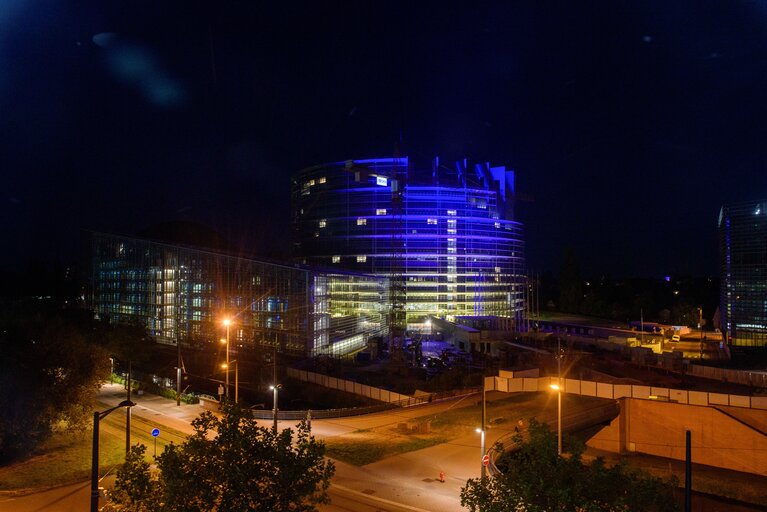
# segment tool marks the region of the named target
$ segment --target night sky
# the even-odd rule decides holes
[[[645,276],[717,274],[716,222],[721,203],[767,196],[767,2],[644,1],[480,2],[275,2],[177,1],[72,2],[59,0],[1,0],[0,5],[0,216],[3,238],[0,262],[5,269],[19,268],[32,259],[68,262],[76,259],[81,228],[132,234],[156,223],[181,219],[213,226],[244,250],[279,258],[289,254],[289,177],[298,169],[323,162],[394,155],[396,150],[426,167],[435,154],[448,163],[460,158],[505,165],[517,171],[518,213],[526,227],[529,267],[534,271],[559,270],[565,246],[574,247],[586,275]]]

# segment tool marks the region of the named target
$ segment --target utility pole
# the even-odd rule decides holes
[[[126,411],[126,457],[129,452],[131,444],[130,438],[131,418],[131,408],[127,406]],[[127,394],[126,401],[129,402],[131,401],[132,381],[132,361],[129,360],[128,365],[128,379]]]

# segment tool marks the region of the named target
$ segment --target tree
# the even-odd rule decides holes
[[[150,474],[142,457],[129,457],[118,476],[112,497],[115,502],[112,506],[113,511],[137,511],[151,510],[161,512],[242,511],[307,512],[316,510],[316,505],[329,502],[327,491],[335,468],[332,462],[324,459],[325,445],[315,440],[305,423],[301,423],[295,433],[291,428],[280,431],[258,426],[257,421],[236,405],[228,402],[222,406],[221,418],[206,411],[193,421],[194,434],[181,445],[168,445],[157,459],[158,476],[150,481],[148,492],[145,484]]]
[[[59,422],[65,422],[66,428],[73,431],[87,424],[92,408],[92,400],[101,382],[109,375],[109,365],[106,352],[91,343],[92,322],[73,311],[43,307],[39,304],[17,303],[4,309],[0,317],[0,427],[0,461],[7,461],[29,452],[40,442],[47,438]]]
[[[565,251],[564,258],[560,272],[560,283],[559,306],[560,311],[567,312],[578,313],[583,298],[580,268],[580,264],[574,250],[568,247]]]
[[[545,425],[531,420],[526,440],[520,432],[513,437],[518,449],[505,453],[499,466],[503,466],[503,473],[493,478],[470,479],[461,491],[461,504],[473,512],[503,512],[507,511],[528,512],[580,511],[585,512],[610,511],[636,511],[663,512],[677,510],[673,495],[674,482],[667,483],[646,473],[628,468],[624,461],[609,468],[600,457],[588,464],[582,460],[583,445],[570,440],[568,453],[561,457],[557,455],[557,438]]]

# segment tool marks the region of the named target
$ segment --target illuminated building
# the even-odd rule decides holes
[[[752,201],[726,205],[722,207],[719,217],[719,233],[721,268],[721,297],[720,307],[722,319],[722,330],[726,340],[735,347],[767,347],[767,201]]]
[[[343,355],[365,347],[370,337],[386,335],[387,331],[385,310],[388,288],[385,278],[340,271],[324,271],[296,265],[281,265],[232,256],[200,249],[108,234],[92,233],[90,239],[90,307],[100,316],[115,322],[139,323],[159,342],[199,344],[216,341],[221,337],[223,319],[232,318],[231,337],[238,345],[255,348],[276,347],[279,351],[299,355]]]
[[[390,281],[390,309],[403,308],[406,328],[420,330],[428,329],[427,318],[433,316],[451,321],[460,316],[492,316],[508,319],[505,326],[510,329],[523,310],[524,284],[524,246],[521,223],[514,219],[514,171],[479,163],[469,168],[465,160],[448,169],[434,160],[430,169],[413,169],[407,157],[344,161],[303,169],[293,177],[292,191],[293,205],[294,251],[298,261],[386,276]]]

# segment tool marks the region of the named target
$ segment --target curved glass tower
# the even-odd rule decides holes
[[[410,329],[424,329],[429,315],[453,321],[458,316],[494,316],[510,320],[505,328],[510,328],[523,309],[524,283],[524,245],[521,224],[513,219],[514,173],[502,166],[493,168],[488,164],[478,164],[469,169],[465,160],[452,167],[441,166],[436,158],[430,169],[413,169],[407,157],[343,161],[304,169],[294,176],[292,185],[294,250],[298,261],[387,276],[390,283],[390,307],[394,312],[392,325],[400,323]]]

